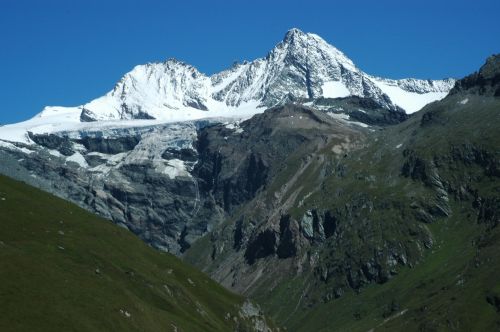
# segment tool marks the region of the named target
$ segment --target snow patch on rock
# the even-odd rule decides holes
[[[351,93],[343,83],[339,81],[330,81],[323,83],[323,84],[321,88],[322,89],[323,97],[328,98],[335,98],[346,97],[350,95]]]
[[[66,158],[66,161],[69,162],[73,162],[77,163],[80,167],[86,168],[89,166],[82,154],[78,152],[75,152],[74,154]]]
[[[184,161],[177,159],[172,159],[167,161],[164,167],[158,166],[157,165],[157,170],[166,175],[171,179],[173,179],[179,176],[184,176],[191,177],[191,175],[188,171]]]

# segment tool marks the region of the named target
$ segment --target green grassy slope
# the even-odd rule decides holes
[[[215,331],[252,330],[251,319],[241,319],[239,312],[244,299],[227,291],[203,274],[183,263],[172,255],[153,250],[129,232],[109,222],[99,218],[69,203],[19,182],[0,176],[0,331]]]

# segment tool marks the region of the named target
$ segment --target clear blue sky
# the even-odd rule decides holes
[[[362,69],[371,74],[394,78],[410,77],[427,78],[461,77],[477,69],[489,55],[500,52],[500,0],[410,1],[377,0],[327,1],[231,0],[178,0],[174,1],[132,0],[0,0],[0,123],[11,123],[26,119],[37,113],[46,105],[76,106],[110,91],[118,79],[135,65],[174,57],[189,63],[208,74],[224,69],[236,60],[250,60],[263,56],[293,27],[318,34],[344,52]]]

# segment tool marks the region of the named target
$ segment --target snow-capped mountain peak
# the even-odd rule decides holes
[[[266,108],[291,101],[305,102],[321,98],[336,98],[354,96],[370,98],[383,108],[410,113],[417,111],[429,102],[443,98],[453,86],[455,81],[451,79],[438,81],[412,79],[394,80],[371,76],[359,69],[346,55],[317,35],[294,28],[288,31],[283,38],[266,56],[250,62],[238,63],[221,72],[208,76],[200,72],[193,66],[174,59],[136,66],[119,80],[113,89],[103,96],[77,107],[47,107],[39,115],[23,124],[33,124],[28,128],[39,131],[52,131],[65,126],[63,124],[113,120],[117,121],[145,119],[166,122],[192,120],[209,117],[246,117],[261,112]],[[49,123],[57,119],[58,124]]]
[[[372,98],[385,108],[395,109],[399,106],[409,113],[415,112],[427,103],[444,97],[454,84],[454,80],[434,81],[411,79],[386,81],[369,75],[360,70],[346,55],[317,35],[303,32],[298,29],[291,29],[286,33],[284,38],[263,58],[236,66],[211,77],[217,88],[212,94],[213,98],[232,106],[237,106],[244,102],[254,100],[259,101],[261,105],[268,107],[285,102],[289,100],[346,97],[351,95]]]
[[[346,55],[317,35],[293,28],[286,33],[283,39],[263,58],[237,64],[226,70],[208,77],[189,64],[173,59],[160,63],[152,63],[137,66],[123,77],[109,93],[82,106],[81,121],[90,121],[132,119],[181,120],[211,116],[239,115],[239,109],[243,107],[248,114],[250,104],[254,109],[254,113],[259,112],[265,107],[270,107],[290,100],[345,97],[351,95],[372,98],[385,108],[394,108],[398,106],[413,113],[427,102],[441,98],[451,89],[454,81],[427,81],[411,79],[395,81],[382,79],[370,76],[360,70]],[[412,104],[412,98],[417,101]]]
[[[163,119],[168,111],[190,107],[201,110],[207,110],[206,102],[208,96],[209,78],[192,66],[174,59],[170,59],[162,63],[151,63],[137,66],[123,77],[108,94],[87,104],[83,105],[82,121],[121,119]]]
[[[340,64],[351,70],[355,70],[357,68],[352,61],[345,54],[316,34],[303,32],[296,28],[291,28],[286,34],[282,42],[275,47],[286,47],[292,54],[304,51],[312,53],[318,53],[325,56],[327,60],[331,60]]]
[[[295,38],[302,38],[307,35],[306,34],[306,33],[297,28],[290,28],[286,33],[284,37],[283,42],[288,42],[294,39]]]

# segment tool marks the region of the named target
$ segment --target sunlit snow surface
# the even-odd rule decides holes
[[[138,119],[128,120],[106,120],[91,122],[80,122],[81,107],[47,107],[40,113],[31,119],[23,122],[0,127],[0,140],[28,143],[32,143],[28,136],[28,131],[37,134],[66,132],[100,131],[115,128],[127,128],[153,126],[171,123],[197,120],[204,119],[221,118],[239,120],[248,118],[256,114],[263,112],[264,108],[258,106],[258,102],[250,102],[242,105],[237,108],[217,105],[210,111],[203,111],[187,107],[166,114],[162,119],[152,120],[142,120]]]
[[[333,98],[346,97],[350,95],[351,94],[350,92],[342,82],[338,81],[330,81],[323,83],[322,88],[323,97],[328,98]]]
[[[436,92],[420,93],[412,92],[405,90],[397,85],[387,80],[383,81],[374,79],[373,81],[377,87],[381,89],[386,95],[388,95],[392,102],[405,110],[407,114],[413,113],[421,109],[426,105],[432,102],[443,99],[448,93],[447,91],[443,92]]]
[[[74,154],[68,157],[66,157],[66,161],[69,162],[73,162],[77,163],[80,167],[84,167],[84,168],[88,167],[88,165],[83,155],[78,152],[75,152]]]

